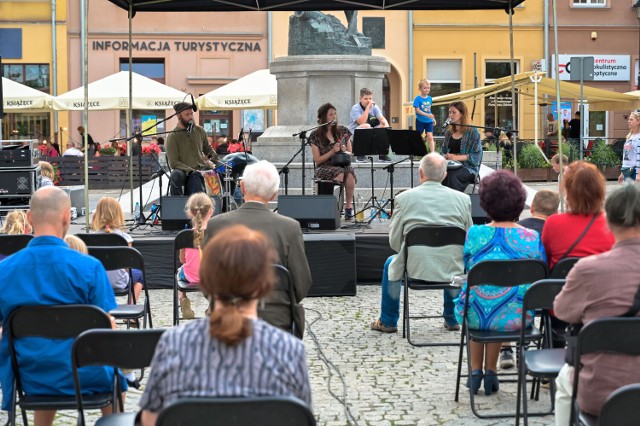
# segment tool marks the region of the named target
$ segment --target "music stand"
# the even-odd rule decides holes
[[[411,187],[414,187],[414,177],[413,172],[414,156],[422,156],[427,155],[427,147],[419,132],[414,130],[394,130],[389,133],[389,138],[391,141],[391,146],[392,150],[395,154],[408,156],[410,160],[410,169]]]
[[[375,212],[366,223],[370,224],[383,210],[375,195],[374,174],[373,159],[372,155],[387,155],[389,148],[388,128],[375,128],[371,129],[355,129],[353,141],[353,156],[367,156],[370,162],[371,180],[371,196],[359,213],[361,213],[369,209],[374,209]]]

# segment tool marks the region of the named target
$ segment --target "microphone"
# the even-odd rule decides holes
[[[194,122],[190,120],[186,128],[186,132],[189,137],[194,127]]]
[[[192,94],[189,94],[191,99],[192,108],[193,112],[197,112],[197,107]]]
[[[109,139],[108,142],[116,142],[121,140],[121,138],[111,138],[113,139]]]
[[[444,129],[451,124],[451,120],[449,117],[442,125],[442,129]]]

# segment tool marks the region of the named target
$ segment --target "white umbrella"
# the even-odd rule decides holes
[[[52,96],[48,94],[25,85],[21,84],[9,79],[2,77],[3,107],[6,112],[22,112],[37,110],[44,110],[51,109]]]
[[[263,69],[254,72],[224,86],[207,93],[199,97],[196,101],[197,107],[203,110],[220,109],[224,110],[247,109],[277,109],[277,84],[276,77],[270,73],[269,69]]]
[[[129,108],[129,71],[122,71],[88,84],[88,110],[124,110]],[[171,108],[175,103],[184,101],[188,95],[183,92],[136,73],[132,73],[132,84],[133,88],[132,109],[163,110]],[[56,110],[84,110],[84,87],[80,87],[69,92],[53,98],[53,105]]]

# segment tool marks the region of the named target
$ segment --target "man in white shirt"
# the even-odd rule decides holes
[[[83,157],[84,153],[79,149],[75,147],[73,142],[69,142],[68,145],[67,149],[64,151],[63,156],[68,156]]]

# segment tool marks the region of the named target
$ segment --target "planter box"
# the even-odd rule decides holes
[[[519,168],[517,174],[520,179],[524,182],[542,182],[550,180],[549,173],[550,171],[553,172],[553,169],[549,168],[541,168],[527,169]]]
[[[602,172],[607,180],[617,180],[620,174],[620,167],[618,166],[613,166],[611,167],[600,167],[601,172]]]

